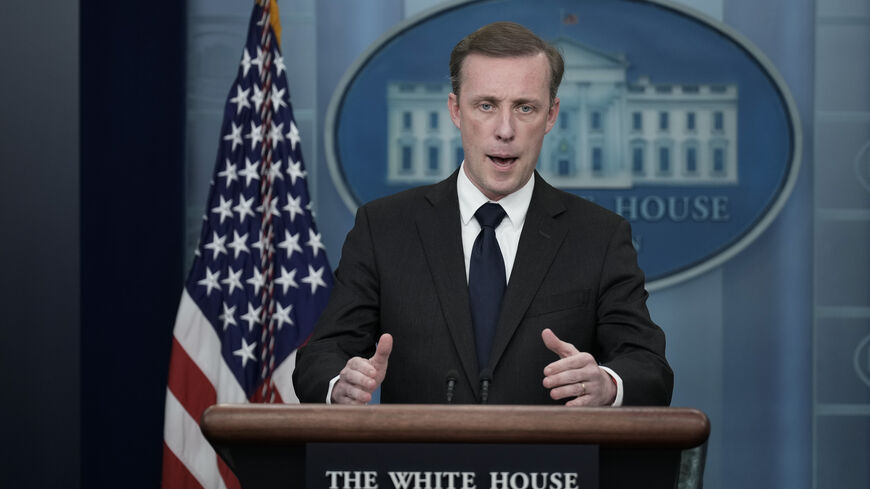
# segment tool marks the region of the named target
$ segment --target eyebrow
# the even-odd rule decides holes
[[[493,96],[482,95],[472,99],[472,104],[475,105],[482,102],[487,101],[502,103],[505,99]],[[532,98],[520,98],[512,101],[513,105],[542,105],[542,103]]]

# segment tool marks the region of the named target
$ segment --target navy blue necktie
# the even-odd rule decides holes
[[[469,276],[469,294],[478,360],[480,369],[487,367],[493,340],[500,313],[501,305],[506,283],[504,262],[495,234],[495,229],[506,215],[504,209],[497,203],[486,203],[476,211],[475,217],[481,226],[481,230],[474,243],[471,254]]]

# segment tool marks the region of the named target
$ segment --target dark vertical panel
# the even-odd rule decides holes
[[[81,4],[81,102],[82,320],[82,487],[159,487],[161,457],[163,405],[172,327],[183,280],[182,260],[183,158],[184,2],[102,2],[83,0]]]
[[[79,424],[79,249],[78,32],[78,3],[59,0],[43,2],[0,2],[0,58],[3,68],[0,85],[0,169],[0,256],[3,260],[0,275],[0,384],[2,391],[0,406],[0,487],[79,487]]]

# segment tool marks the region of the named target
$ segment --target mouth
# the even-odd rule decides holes
[[[497,167],[502,168],[506,168],[511,166],[518,158],[514,156],[504,155],[499,155],[489,154],[487,156],[490,161],[494,163]]]

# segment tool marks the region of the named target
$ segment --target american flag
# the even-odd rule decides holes
[[[273,402],[298,402],[291,380],[296,350],[308,337],[328,298],[333,279],[322,240],[313,221],[298,131],[290,104],[285,63],[279,48],[280,29],[275,1],[258,0],[254,7],[238,73],[227,99],[215,168],[199,244],[182,296],[174,329],[165,411],[163,471],[163,488],[238,488],[238,482],[201,434],[198,424],[204,408],[216,403]]]

